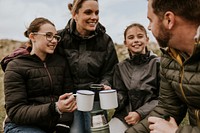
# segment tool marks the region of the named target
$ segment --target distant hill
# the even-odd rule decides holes
[[[15,49],[20,47],[24,42],[22,42],[15,40],[1,39],[0,40],[0,60],[4,59],[2,58],[4,57],[10,53]]]
[[[26,42],[23,42],[15,40],[4,39],[0,39],[0,60],[4,59],[2,58],[4,57],[10,53],[14,50],[18,48],[24,44]],[[116,44],[115,45],[117,52],[118,56],[119,54],[119,60],[123,60],[124,58],[128,57],[128,53],[127,50],[124,45],[120,45]]]

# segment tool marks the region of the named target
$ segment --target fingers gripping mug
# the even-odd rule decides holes
[[[94,97],[94,93],[93,91],[85,90],[78,90],[76,94],[77,108],[79,111],[91,111],[93,107]]]
[[[104,90],[99,92],[100,104],[101,108],[105,110],[117,108],[118,106],[117,94],[116,90]]]

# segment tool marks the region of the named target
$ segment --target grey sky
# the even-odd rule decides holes
[[[0,0],[0,39],[12,39],[24,41],[28,39],[23,36],[23,32],[27,29],[26,28],[33,19],[40,16],[45,17],[49,19],[55,23],[57,29],[61,29],[64,28],[67,22],[71,17],[71,15],[67,7],[68,2],[69,4],[73,0]],[[123,43],[123,33],[126,26],[134,22],[137,22],[142,24],[147,28],[149,22],[146,16],[147,12],[147,0],[99,0],[100,18],[100,23],[106,27],[107,32],[112,38],[114,42],[121,44]],[[153,42],[155,40],[152,35],[150,31],[148,31],[150,38]]]

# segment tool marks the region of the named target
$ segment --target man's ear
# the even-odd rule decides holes
[[[175,21],[175,16],[173,12],[169,11],[167,11],[164,15],[164,24],[166,28],[170,30],[171,28],[172,30],[173,25],[174,27]]]

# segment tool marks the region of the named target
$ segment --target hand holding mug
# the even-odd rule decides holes
[[[75,98],[72,93],[66,93],[62,95],[59,97],[59,99],[57,103],[56,101],[56,105],[61,113],[66,112],[72,112],[77,109],[76,101]]]
[[[111,87],[107,85],[104,85],[103,83],[103,90],[111,90]]]

